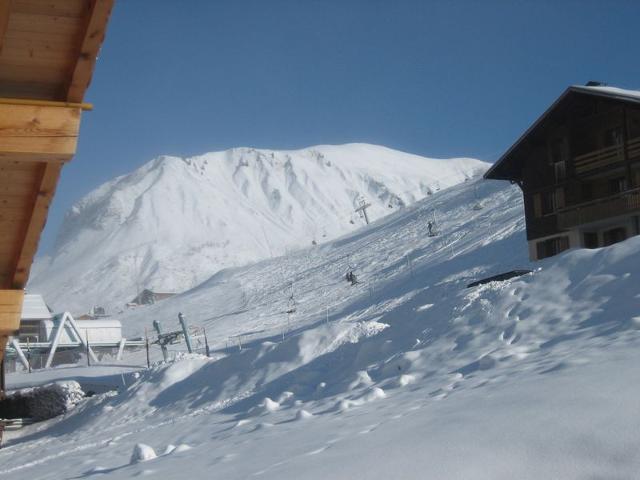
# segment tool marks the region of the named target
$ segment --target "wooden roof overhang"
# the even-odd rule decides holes
[[[640,103],[640,92],[604,87],[578,86],[570,86],[551,105],[520,137],[493,165],[484,175],[485,179],[509,180],[515,183],[520,183],[523,178],[523,168],[531,138],[538,133],[552,116],[566,103],[572,98],[583,95],[606,98],[612,100],[636,103]]]
[[[3,356],[7,338],[18,329],[24,289],[63,164],[71,159],[75,153],[82,111],[91,108],[82,102],[90,82],[99,50],[103,41],[114,0],[0,0],[0,360]]]

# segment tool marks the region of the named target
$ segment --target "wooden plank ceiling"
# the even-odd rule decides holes
[[[16,318],[19,323],[19,310],[9,305],[11,300],[22,302],[22,296],[9,291],[22,291],[28,280],[29,272],[63,164],[71,159],[75,153],[85,93],[89,85],[99,50],[103,41],[114,0],[0,0],[0,305],[5,305],[0,311],[0,357],[7,336],[17,329]]]

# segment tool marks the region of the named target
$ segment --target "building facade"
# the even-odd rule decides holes
[[[640,233],[640,92],[604,86],[591,82],[585,86],[573,86],[568,88],[549,108],[485,174],[485,178],[508,180],[519,185],[523,192],[527,234],[530,259],[536,260],[548,257],[570,248],[596,248],[613,244]]]
[[[20,342],[26,343],[29,342],[33,343],[42,341],[40,333],[41,323],[45,321],[49,321],[54,317],[41,295],[33,294],[25,294],[23,303],[18,337]]]

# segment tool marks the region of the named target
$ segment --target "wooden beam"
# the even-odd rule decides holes
[[[0,53],[3,47],[4,39],[7,29],[9,23],[9,19],[11,7],[11,0],[0,0]]]
[[[24,233],[20,251],[18,255],[14,271],[12,283],[13,288],[24,288],[27,282],[30,270],[38,245],[41,233],[45,226],[49,207],[56,188],[62,166],[60,163],[44,163],[41,179],[39,183],[39,188],[34,193],[33,206],[30,220]]]
[[[22,312],[24,294],[24,290],[0,290],[0,367],[2,370],[0,377],[4,377],[4,362],[2,361],[4,357],[5,347],[9,336],[16,334],[19,329]],[[3,396],[4,385],[0,381],[0,400]]]
[[[63,154],[41,153],[10,153],[0,152],[0,164],[7,162],[13,162],[17,161],[24,165],[28,165],[32,163],[51,162],[64,163],[70,160],[74,155],[67,153]]]
[[[71,75],[66,97],[67,102],[81,102],[90,83],[97,56],[105,37],[107,25],[113,6],[115,0],[92,0],[91,6],[87,14],[87,20],[76,63]]]
[[[85,6],[86,0],[67,0],[57,1],[51,0],[47,1],[39,0],[13,0],[13,11],[20,13],[24,13],[34,15],[44,15],[60,17],[82,17],[85,12]]]
[[[0,104],[0,154],[29,154],[70,157],[75,153],[76,149],[80,123],[81,111],[80,107],[36,106],[32,105]]]
[[[16,332],[19,328],[24,294],[24,290],[0,290],[0,337],[10,335]],[[3,347],[7,340],[0,338],[0,344],[1,342]]]
[[[89,103],[81,103],[65,102],[42,100],[25,99],[9,98],[0,98],[0,104],[21,105],[41,106],[64,107],[79,108],[85,111],[93,109],[93,105]]]

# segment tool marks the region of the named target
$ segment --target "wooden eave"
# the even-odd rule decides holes
[[[81,103],[89,86],[97,57],[102,44],[114,0],[0,0],[0,359],[8,335],[18,329],[23,292],[63,165],[75,155],[82,112],[88,106]]]

